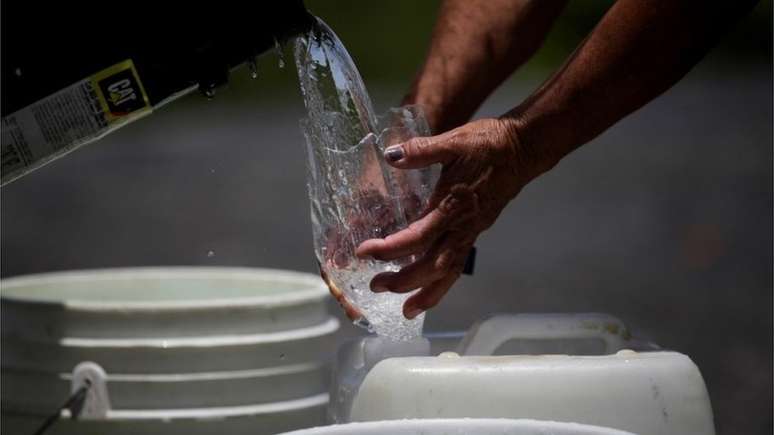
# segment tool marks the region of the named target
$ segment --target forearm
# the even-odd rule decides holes
[[[693,0],[619,0],[606,14],[595,29],[557,73],[526,101],[503,118],[512,121],[519,142],[535,148],[532,153],[549,157],[546,163],[549,168],[563,156],[595,137],[619,120],[659,95],[679,80],[710,50],[727,28],[754,5],[756,1],[708,2]]]
[[[499,119],[479,119],[440,135],[414,138],[386,149],[385,160],[397,169],[417,169],[440,163],[443,169],[423,216],[402,230],[382,238],[367,240],[357,247],[356,256],[389,261],[414,255],[419,258],[395,272],[376,274],[371,283],[372,290],[402,293],[417,289],[404,303],[404,316],[412,318],[438,303],[459,276],[465,262],[465,255],[481,233],[490,228],[507,204],[536,176],[552,167],[562,156],[596,136],[618,120],[658,95],[677,81],[709,50],[730,23],[747,11],[754,2],[707,2],[695,0],[618,0],[596,28],[560,71],[523,104]],[[447,88],[444,96],[479,95],[481,88],[474,94],[463,88]],[[451,65],[483,65],[481,58],[469,64],[452,57]],[[483,80],[484,74],[476,73],[474,79]],[[449,71],[449,65],[441,65],[441,71]],[[472,78],[469,74],[451,76]],[[447,99],[444,104],[456,103]]]
[[[466,122],[489,94],[518,67],[531,57],[541,44],[555,19],[566,4],[567,0],[446,0],[441,7],[426,59],[403,104],[418,104],[422,106],[434,131],[442,132]]]

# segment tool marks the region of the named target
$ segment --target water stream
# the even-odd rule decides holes
[[[322,271],[333,291],[339,293],[340,301],[350,305],[357,312],[355,323],[388,338],[407,341],[421,335],[423,316],[411,321],[403,317],[401,307],[409,294],[383,293],[377,294],[370,291],[369,282],[376,273],[397,270],[410,259],[388,262],[356,259],[353,251],[364,240],[388,235],[402,228],[418,216],[429,195],[434,174],[429,171],[398,171],[387,165],[383,158],[384,147],[412,136],[429,134],[425,120],[416,108],[393,109],[383,118],[377,117],[363,81],[352,59],[335,33],[318,18],[311,30],[297,38],[294,44],[294,55],[302,94],[308,117],[300,122],[307,141],[308,163],[308,183],[315,251]]]

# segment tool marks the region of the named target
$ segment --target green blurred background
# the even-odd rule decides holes
[[[427,330],[461,330],[491,312],[607,312],[621,317],[639,335],[693,357],[707,381],[720,434],[772,434],[772,1],[762,1],[705,60],[672,89],[561,162],[554,170],[529,185],[478,242],[479,254],[476,275],[462,278],[439,306],[427,315]],[[259,80],[250,80],[246,71],[235,71],[229,85],[211,102],[195,94],[2,188],[2,277],[64,269],[177,264],[273,267],[316,272],[305,186],[304,149],[297,122],[305,114],[292,64],[280,70],[276,54],[268,53],[259,60]],[[385,0],[307,0],[308,8],[335,29],[356,62],[379,109],[398,103],[423,58],[439,1]],[[539,52],[483,105],[477,116],[495,116],[516,105],[553,72],[594,25],[612,1],[571,1]],[[356,331],[344,324],[345,335]]]
[[[355,0],[306,0],[306,5],[312,13],[323,18],[345,43],[359,70],[369,86],[387,85],[407,87],[422,61],[426,50],[440,0],[392,0],[364,2]],[[545,78],[558,67],[588,33],[614,1],[610,0],[570,1],[556,23],[544,45],[529,62],[516,73],[511,81],[520,79],[537,80]],[[772,46],[772,31],[771,27],[772,1],[765,0],[758,3],[752,13],[741,21],[713,52],[709,59],[712,64],[712,72],[723,73],[728,69],[755,68],[770,62]],[[268,65],[276,62],[271,56],[263,57],[264,95],[282,97],[286,92],[278,84],[296,89],[295,77]]]

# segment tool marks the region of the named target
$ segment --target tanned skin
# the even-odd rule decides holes
[[[560,69],[522,103],[498,118],[467,121],[486,98],[537,50],[567,1],[563,0],[446,0],[442,5],[426,59],[404,102],[422,105],[437,136],[413,139],[386,149],[385,158],[394,167],[404,169],[424,167],[439,162],[444,168],[426,214],[407,228],[385,238],[365,241],[357,248],[357,256],[389,260],[416,254],[422,258],[396,272],[377,274],[370,284],[373,291],[407,292],[420,288],[404,305],[404,315],[409,319],[436,305],[460,275],[466,255],[480,233],[491,226],[502,211],[527,183],[552,168],[566,155],[598,136],[612,125],[666,91],[698,63],[732,25],[751,10],[758,1],[744,0],[710,2],[697,0],[617,0]]]

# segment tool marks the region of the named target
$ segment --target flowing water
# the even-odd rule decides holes
[[[408,222],[418,217],[429,196],[435,174],[431,171],[398,171],[388,166],[383,158],[384,147],[413,136],[430,134],[421,112],[414,108],[392,109],[383,120],[377,117],[361,76],[340,40],[327,25],[319,20],[308,33],[297,38],[294,45],[294,55],[302,94],[308,115],[301,123],[307,142],[308,162],[308,183],[315,251],[323,274],[340,301],[354,308],[356,323],[382,336],[398,340],[408,340],[421,335],[423,316],[410,321],[403,317],[401,308],[409,294],[383,293],[377,294],[370,291],[368,282],[378,272],[395,271],[411,259],[389,262],[356,259],[353,251],[363,240],[385,236],[406,227]]]

